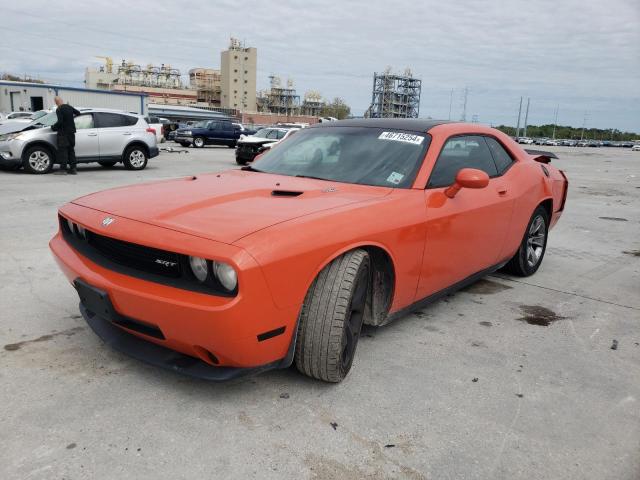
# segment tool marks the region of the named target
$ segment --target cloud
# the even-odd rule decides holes
[[[371,101],[372,74],[390,65],[396,72],[408,67],[423,81],[420,115],[447,118],[453,88],[452,117],[457,119],[461,113],[461,91],[468,86],[467,119],[476,114],[480,122],[515,124],[520,96],[531,97],[530,123],[552,123],[554,108],[560,104],[559,122],[579,126],[588,112],[588,126],[640,131],[640,7],[636,0],[609,0],[606,5],[581,0],[495,1],[351,1],[306,2],[282,0],[276,2],[192,1],[187,4],[157,0],[85,2],[38,0],[3,8],[4,23],[0,31],[0,71],[33,74],[57,83],[82,83],[85,66],[99,64],[96,54],[131,59],[141,63],[168,63],[185,73],[195,66],[219,67],[220,51],[227,47],[229,36],[235,36],[258,48],[258,86],[266,89],[270,73],[292,78],[301,96],[308,90],[318,90],[327,98],[342,96],[357,114],[362,114]]]

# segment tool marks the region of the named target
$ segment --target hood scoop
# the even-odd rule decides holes
[[[300,191],[282,190],[273,190],[271,193],[272,196],[279,197],[296,197],[301,195],[305,192]]]

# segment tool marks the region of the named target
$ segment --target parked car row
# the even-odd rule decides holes
[[[633,147],[636,143],[629,141],[588,140],[584,139],[583,140],[567,139],[552,139],[544,137],[540,138],[518,137],[514,139],[521,144],[530,144],[552,146],[590,147],[614,147],[629,148]]]

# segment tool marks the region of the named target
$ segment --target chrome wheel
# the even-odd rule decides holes
[[[33,171],[40,173],[46,172],[50,168],[51,164],[51,159],[49,155],[45,151],[41,150],[35,150],[29,155],[28,160],[29,165]]]
[[[546,227],[544,218],[540,215],[537,215],[533,220],[529,229],[527,240],[526,255],[526,260],[529,267],[533,268],[539,263],[544,251],[546,236]]]
[[[146,160],[146,158],[143,152],[139,150],[134,150],[130,153],[129,157],[129,161],[132,167],[137,168],[141,168],[144,164]]]
[[[195,138],[194,141],[194,145],[198,148],[202,148],[204,145],[204,139],[200,138]]]

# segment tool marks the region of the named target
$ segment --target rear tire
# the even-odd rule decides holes
[[[337,383],[344,379],[351,368],[366,310],[371,275],[369,254],[364,250],[358,249],[346,253],[334,260],[319,273],[306,295],[299,319],[298,334],[295,350],[295,361],[297,369],[305,375],[324,381]]]
[[[23,166],[26,171],[32,174],[44,174],[48,173],[53,169],[54,161],[54,157],[51,150],[43,146],[35,146],[27,149],[23,156]]]
[[[548,235],[549,222],[548,213],[544,207],[538,206],[534,212],[527,226],[523,239],[517,252],[503,268],[504,271],[514,275],[524,277],[532,275],[537,271],[541,264],[545,254]]]
[[[128,147],[124,155],[123,162],[126,168],[130,170],[142,170],[146,167],[148,160],[148,156],[145,150],[141,146],[133,145],[135,146]]]

